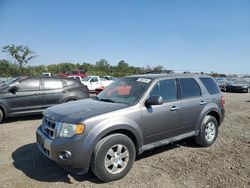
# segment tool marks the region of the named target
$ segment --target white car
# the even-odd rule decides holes
[[[102,87],[106,87],[114,81],[110,80],[107,80],[103,78],[101,78],[98,76],[88,76],[86,77],[81,80],[82,84],[86,85],[90,91],[93,91],[98,88]]]

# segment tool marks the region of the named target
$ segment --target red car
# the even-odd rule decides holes
[[[62,75],[64,77],[81,77],[82,78],[87,77],[87,75],[86,71],[82,70],[76,70],[72,71],[69,71]]]

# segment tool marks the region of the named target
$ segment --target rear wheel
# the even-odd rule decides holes
[[[199,135],[197,135],[195,139],[196,143],[200,145],[201,146],[206,147],[212,145],[215,141],[217,137],[218,131],[218,123],[216,119],[212,116],[208,115],[203,119],[202,125],[200,126],[200,130]]]
[[[94,174],[100,179],[105,182],[107,182],[117,180],[123,178],[129,171],[133,165],[136,153],[134,144],[130,138],[125,135],[121,134],[114,134],[106,137],[99,141],[95,148],[94,154],[92,159],[91,168]]]
[[[2,122],[4,117],[3,112],[0,108],[0,124]]]

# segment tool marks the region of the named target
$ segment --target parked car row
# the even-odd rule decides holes
[[[221,91],[228,92],[239,92],[250,93],[250,83],[247,81],[243,79],[233,78],[217,78],[215,79],[218,85],[221,90]]]

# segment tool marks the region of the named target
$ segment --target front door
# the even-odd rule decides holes
[[[9,107],[10,109],[10,113],[13,115],[23,113],[37,112],[42,110],[42,103],[40,89],[40,79],[38,78],[30,78],[22,80],[15,86],[17,86],[17,90],[14,94],[10,92],[7,100],[8,100]]]
[[[178,135],[179,130],[182,128],[182,104],[180,100],[179,100],[177,83],[175,79],[165,79],[155,83],[149,95],[150,96],[162,96],[164,101],[163,105],[153,105],[148,107],[144,106],[142,108],[142,129],[144,136],[144,145],[169,138]]]

